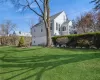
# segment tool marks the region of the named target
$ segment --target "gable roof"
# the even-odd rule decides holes
[[[68,20],[61,25],[69,25],[67,24],[71,21],[69,20]]]
[[[51,21],[58,17],[62,12],[65,12],[63,11],[60,12],[51,16],[50,19]],[[32,27],[37,26],[42,23],[40,22],[36,24]]]
[[[57,17],[63,12],[65,11],[62,11],[56,14],[51,16],[50,19],[53,20]]]
[[[40,22],[38,23],[33,26],[32,27],[32,28],[36,26],[40,25]]]

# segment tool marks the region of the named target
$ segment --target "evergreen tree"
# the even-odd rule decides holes
[[[18,47],[23,47],[24,45],[24,37],[22,35],[19,41]]]

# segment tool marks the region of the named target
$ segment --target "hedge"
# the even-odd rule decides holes
[[[100,48],[100,32],[96,32],[94,33],[89,33],[81,34],[77,34],[62,36],[58,36],[52,37],[52,39],[54,46],[57,46],[55,47],[59,46],[59,47],[63,46],[68,47],[72,47],[77,48],[75,47],[86,48]],[[66,40],[65,41],[65,39],[66,39]]]

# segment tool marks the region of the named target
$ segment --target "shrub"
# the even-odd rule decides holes
[[[97,33],[94,37],[94,43],[95,47],[99,49],[100,47],[100,34]]]
[[[22,35],[19,41],[18,47],[24,47],[24,37]]]
[[[82,47],[80,48],[84,47],[89,48],[90,44],[90,42],[89,41],[85,39],[80,39],[82,40],[78,40],[78,42],[77,42],[79,47]]]
[[[8,43],[8,39],[7,38],[9,37],[5,36],[2,36],[0,40],[2,41],[0,41],[2,46],[6,46]]]
[[[57,46],[58,44],[61,48],[61,46],[66,44],[68,42],[68,38],[66,37],[62,38],[57,38],[56,42],[58,43]]]

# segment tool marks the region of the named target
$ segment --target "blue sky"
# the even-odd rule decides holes
[[[30,32],[30,28],[29,23],[30,25],[30,20],[32,20],[34,24],[37,22],[38,18],[35,14],[30,11],[20,12],[20,8],[19,10],[14,8],[12,4],[8,3],[4,3],[6,4],[0,5],[0,23],[1,23],[5,20],[12,20],[12,22],[17,24],[17,28],[16,29],[17,31]],[[61,11],[65,11],[67,15],[70,20],[74,19],[81,14],[85,12],[87,12],[91,10],[92,10],[92,9],[94,6],[95,5],[88,3],[92,0],[52,0],[50,1],[51,15],[52,15]]]

